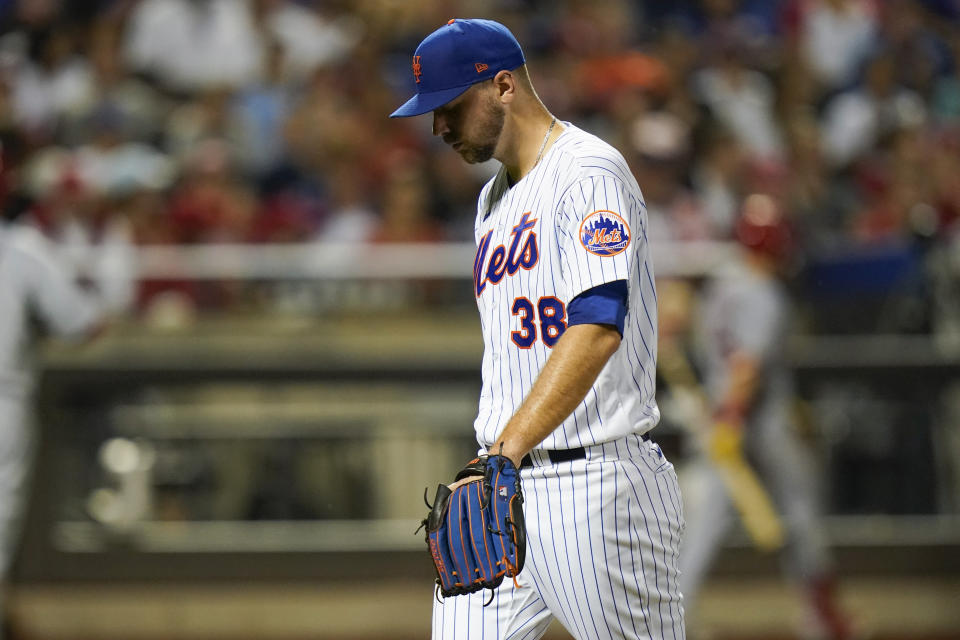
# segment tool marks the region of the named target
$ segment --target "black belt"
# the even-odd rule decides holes
[[[586,458],[586,451],[584,447],[579,447],[570,449],[548,450],[543,451],[552,463],[556,464],[562,462],[579,460]],[[522,458],[520,467],[522,468],[535,466],[529,453]],[[649,441],[650,437],[646,432],[640,437],[644,441]]]

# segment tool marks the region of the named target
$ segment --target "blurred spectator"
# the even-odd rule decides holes
[[[716,35],[716,41],[708,52],[709,60],[706,66],[694,74],[692,81],[693,92],[697,99],[709,108],[714,117],[732,132],[748,153],[766,159],[777,159],[783,154],[783,142],[776,122],[774,88],[764,75],[747,67],[746,63],[751,52],[741,33],[725,33]]]
[[[633,43],[637,32],[637,14],[631,2],[624,0],[604,0],[589,2],[581,0],[576,0],[558,5],[553,28],[556,39],[556,46],[574,53],[580,58],[621,53],[628,50]]]
[[[690,149],[690,136],[688,126],[674,115],[667,112],[647,112],[635,120],[630,133],[632,145],[626,151],[634,150],[632,165],[638,179],[643,185],[643,194],[647,206],[650,229],[647,235],[652,242],[676,242],[712,239],[710,222],[695,196],[685,185],[683,172]]]
[[[947,66],[947,71],[939,76],[935,81],[931,97],[931,107],[935,119],[939,122],[957,127],[960,123],[960,35],[954,33],[952,39],[948,44],[952,57]]]
[[[938,77],[950,71],[950,53],[948,44],[942,37],[944,25],[936,23],[931,10],[923,2],[898,0],[881,3],[880,39],[892,51],[897,63],[897,81],[928,101]]]
[[[399,168],[390,176],[382,202],[382,219],[372,238],[373,242],[436,242],[444,239],[445,233],[441,226],[430,214],[430,195],[429,184],[424,166],[418,162],[414,162],[404,167]]]
[[[930,189],[929,198],[936,211],[936,233],[947,239],[954,239],[960,237],[960,182],[957,178],[960,174],[960,128],[934,136],[931,141],[932,149],[924,166],[932,183]]]
[[[13,80],[13,100],[16,120],[27,132],[45,137],[51,135],[59,117],[91,100],[94,89],[92,72],[89,62],[76,51],[76,28],[71,25],[52,25],[48,30],[35,34],[28,44],[26,54],[19,62]]]
[[[821,86],[821,91],[826,93],[841,89],[852,82],[870,51],[878,26],[877,6],[872,0],[791,0],[787,8],[787,29],[796,39],[799,50]]]
[[[265,73],[262,81],[252,83],[237,92],[230,107],[231,122],[235,123],[235,131],[238,159],[248,175],[262,178],[283,162],[286,152],[282,129],[291,109],[291,95],[284,76],[285,50],[279,42],[273,42],[268,48]]]
[[[863,195],[864,206],[856,212],[852,221],[852,236],[863,243],[895,243],[909,240],[924,224],[932,226],[927,235],[934,233],[938,225],[936,214],[931,201],[932,189],[931,174],[925,160],[931,147],[917,127],[900,129],[886,141],[882,153],[876,153],[860,167],[858,179]],[[924,220],[924,215],[932,219]]]
[[[261,71],[263,47],[247,0],[142,0],[132,11],[125,47],[127,60],[132,69],[153,75],[166,87],[180,91],[192,91],[221,85],[242,86],[256,79]]]
[[[742,147],[731,133],[722,126],[711,120],[701,123],[695,161],[691,175],[691,183],[695,193],[703,206],[705,216],[709,222],[714,237],[725,239],[731,237],[741,197],[740,177],[743,171],[744,157]]]
[[[816,118],[819,107],[820,96],[818,87],[815,77],[803,59],[793,51],[787,51],[778,72],[772,75],[776,85],[777,95],[777,103],[776,108],[778,119],[778,125],[789,131],[790,123],[799,118]]]
[[[651,46],[651,54],[666,66],[665,83],[661,88],[662,93],[655,102],[680,117],[689,124],[694,125],[700,116],[695,98],[689,90],[689,79],[699,63],[700,49],[698,42],[681,29],[669,26],[660,32]]]
[[[430,181],[433,209],[439,219],[443,224],[449,240],[458,240],[471,242],[475,241],[475,220],[477,208],[476,195],[484,185],[497,171],[495,159],[475,166],[460,161],[451,162],[450,155],[455,153],[447,146],[443,151],[428,159],[426,171]],[[394,162],[400,162],[405,156],[405,152],[400,152]]]
[[[231,110],[232,90],[225,86],[216,86],[195,94],[188,99],[182,101],[172,110],[167,119],[164,135],[166,149],[180,162],[185,162],[194,153],[196,146],[207,140],[215,139],[231,146],[231,153],[236,153],[237,140],[243,136],[240,123],[234,118],[237,114]]]
[[[285,52],[280,71],[288,79],[307,77],[315,68],[337,63],[347,56],[357,44],[363,32],[363,22],[345,11],[335,15],[330,15],[333,3],[310,3],[306,6],[286,0],[252,0],[253,22],[266,30],[265,39],[273,42]]]
[[[73,161],[77,172],[97,191],[106,195],[113,195],[137,190],[141,188],[164,189],[172,184],[175,170],[173,162],[156,148],[143,142],[132,142],[128,140],[127,132],[129,128],[124,114],[108,103],[91,114],[87,127],[90,143],[82,146],[75,152]]]
[[[904,127],[920,126],[926,116],[923,102],[919,95],[899,85],[896,78],[896,61],[891,51],[881,50],[868,63],[862,85],[838,95],[827,104],[823,117],[823,129],[822,142],[825,156],[832,167],[839,168],[845,167],[874,147],[884,136],[889,135]]]
[[[616,118],[618,111],[616,99],[633,90],[663,95],[668,87],[667,70],[659,60],[638,52],[619,51],[615,53],[589,57],[581,62],[576,68],[574,81],[583,93],[581,100],[586,106],[605,110],[608,116]]]
[[[136,244],[141,245],[174,244],[178,239],[178,235],[172,219],[168,214],[165,191],[145,187],[143,189],[117,195],[116,204],[117,209],[124,212],[130,222],[132,234]]]
[[[197,145],[186,161],[181,181],[172,194],[169,213],[175,226],[178,242],[189,244],[205,242],[244,242],[250,238],[257,205],[254,195],[240,180],[228,145],[221,140],[209,139]]]
[[[350,164],[343,164],[337,169],[331,184],[332,195],[330,205],[330,211],[317,239],[327,241],[356,243],[369,242],[376,232],[379,220],[370,199],[370,185],[358,167]]]
[[[287,141],[293,161],[308,171],[329,174],[338,163],[360,161],[361,157],[382,152],[382,142],[373,135],[376,126],[357,106],[357,96],[349,88],[339,91],[330,91],[331,86],[339,86],[341,73],[323,69],[316,69],[292,111],[285,128]]]
[[[808,239],[812,242],[827,242],[836,235],[843,224],[842,214],[822,151],[820,135],[818,124],[810,113],[797,115],[788,122],[787,137],[788,151],[787,162],[789,181],[783,203],[787,211],[791,214],[799,229],[800,238]]]
[[[169,105],[163,96],[155,89],[132,74],[124,67],[121,50],[122,26],[118,20],[111,17],[98,20],[90,29],[88,54],[92,71],[92,89],[84,101],[77,104],[65,116],[61,125],[60,136],[65,144],[81,144],[88,141],[92,123],[96,121],[98,115],[112,110],[123,123],[122,134],[126,138],[143,142],[154,143],[158,140]]]
[[[671,3],[665,3],[654,0],[644,0],[642,4],[644,8],[644,15],[659,28],[669,25],[679,28],[699,38],[715,29],[726,30],[732,28],[741,29],[752,34],[757,39],[765,39],[779,31],[783,0],[682,0]]]

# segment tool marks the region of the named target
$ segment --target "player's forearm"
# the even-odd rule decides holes
[[[756,358],[743,352],[737,352],[730,355],[727,360],[728,380],[726,391],[717,408],[718,413],[730,415],[720,417],[731,417],[739,421],[744,417],[752,405],[758,389],[760,370],[760,364]]]
[[[502,453],[518,464],[527,453],[557,428],[581,403],[606,363],[619,346],[621,338],[616,328],[606,325],[582,324],[568,327],[554,348],[531,390],[498,439],[490,449],[490,453],[500,453],[502,444]]]

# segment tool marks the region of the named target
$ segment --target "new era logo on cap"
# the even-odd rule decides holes
[[[474,84],[492,77],[502,70],[512,70],[524,64],[525,58],[520,46],[513,34],[503,25],[494,21],[482,19],[453,19],[423,40],[414,53],[412,67],[417,93],[390,116],[393,117],[415,116],[429,112],[456,98]]]

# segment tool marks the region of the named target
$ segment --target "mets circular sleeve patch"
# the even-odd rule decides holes
[[[629,245],[631,237],[628,224],[620,215],[608,210],[599,210],[590,214],[582,221],[579,231],[580,242],[587,251],[595,255],[603,257],[616,255],[624,251]]]

